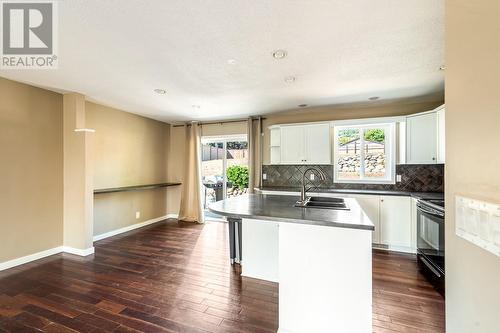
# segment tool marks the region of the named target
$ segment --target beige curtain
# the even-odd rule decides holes
[[[197,123],[193,123],[189,126],[185,125],[186,138],[185,166],[179,215],[179,220],[200,223],[204,223],[204,218],[201,200],[201,173],[200,148],[201,142],[200,127]]]
[[[261,186],[261,177],[262,149],[261,145],[262,137],[262,120],[260,117],[256,119],[249,118],[247,126],[248,139],[249,157],[249,193],[254,193],[254,188]]]

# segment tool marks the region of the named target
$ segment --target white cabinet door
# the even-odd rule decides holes
[[[270,146],[273,147],[278,147],[280,146],[281,138],[281,128],[277,127],[270,129]]]
[[[353,196],[357,201],[362,209],[368,216],[374,225],[375,225],[375,229],[372,234],[372,244],[380,244],[380,224],[379,205],[380,199],[377,197],[373,197]]]
[[[270,221],[248,219],[244,219],[242,225],[242,275],[248,277],[270,281],[279,282],[279,223]]]
[[[437,163],[444,164],[445,162],[445,109],[443,108],[437,111],[438,133],[438,146]]]
[[[412,248],[412,237],[411,206],[411,197],[389,196],[382,196],[380,199],[380,232],[381,243],[389,246],[389,249],[392,249],[411,252]]]
[[[280,164],[281,158],[281,128],[277,127],[275,128],[271,128],[270,131],[270,163],[274,165],[275,164]]]
[[[305,162],[308,164],[331,164],[330,125],[328,122],[323,124],[319,124],[307,125],[304,127],[305,143]]]
[[[304,126],[282,126],[281,129],[281,164],[305,164],[305,149],[304,145],[305,141],[304,136]]]
[[[406,164],[433,164],[437,163],[437,112],[430,112],[422,114],[407,117],[407,147],[406,151],[407,155]]]
[[[417,199],[415,198],[411,198],[411,247],[414,252],[416,252],[417,246]]]

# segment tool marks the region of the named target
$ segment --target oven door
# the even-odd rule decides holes
[[[426,259],[426,263],[430,264],[442,274],[444,275],[444,238],[445,234],[444,229],[444,213],[420,203],[417,203],[417,247],[418,253]]]

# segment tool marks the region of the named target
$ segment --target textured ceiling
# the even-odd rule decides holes
[[[254,1],[242,0],[195,1],[191,0],[146,1],[138,0],[67,0],[59,2],[59,70],[2,70],[1,76],[60,91],[75,91],[87,95],[90,100],[157,119],[169,121],[228,119],[292,109],[303,102],[312,106],[366,102],[370,96],[380,96],[382,100],[406,98],[423,98],[441,93],[444,88],[444,73],[438,69],[444,62],[444,0],[324,0],[258,0]],[[271,52],[276,49],[287,49],[288,56],[281,60],[274,59]],[[152,91],[156,88],[165,89],[168,93],[160,96]],[[285,83],[286,76],[296,76],[295,83]]]

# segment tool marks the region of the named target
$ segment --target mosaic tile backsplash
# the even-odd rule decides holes
[[[263,165],[262,172],[268,177],[263,182],[263,187],[300,187],[302,174],[309,167],[315,167],[324,171],[328,178],[324,181],[320,181],[317,176],[315,181],[308,181],[308,185],[314,185],[321,188],[350,189],[380,190],[418,192],[444,192],[444,164],[433,164],[431,165],[396,165],[396,174],[401,176],[401,182],[394,184],[365,184],[333,183],[333,165]]]

